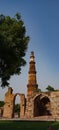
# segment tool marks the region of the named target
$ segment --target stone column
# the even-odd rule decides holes
[[[8,118],[12,118],[13,114],[13,99],[12,88],[8,88],[8,91],[5,95],[5,99],[4,104],[5,102],[4,107],[3,117]]]
[[[24,94],[20,94],[20,118],[24,118],[25,114],[25,95]]]

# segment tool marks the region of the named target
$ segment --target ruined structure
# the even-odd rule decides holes
[[[14,114],[15,100],[16,96],[19,95],[20,97],[20,102],[21,100],[20,105],[20,118],[23,118],[25,113],[25,95],[23,94],[18,93],[14,94],[12,93],[13,91],[11,87],[10,88],[9,86],[8,91],[5,95],[5,103],[4,108],[3,117],[8,118],[14,118]]]
[[[34,119],[32,118],[42,120],[44,119],[47,120],[51,119],[50,120],[54,119],[55,120],[59,120],[59,91],[47,92],[42,92],[38,91],[38,86],[36,76],[36,70],[35,61],[34,52],[31,52],[29,66],[28,78],[27,91],[27,97],[24,96],[26,95],[19,93],[13,94],[13,92],[12,88],[8,88],[8,91],[5,95],[5,103],[4,108],[3,117],[8,118],[13,118],[14,116],[15,99],[15,98],[18,94],[20,97],[20,118],[23,119],[21,118],[25,119],[23,118],[28,119]]]

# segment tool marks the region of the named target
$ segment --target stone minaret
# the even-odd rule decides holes
[[[28,78],[27,91],[27,96],[31,96],[33,93],[37,91],[38,86],[36,78],[36,73],[35,62],[34,58],[35,60],[34,53],[35,52],[31,52],[30,58],[29,67]]]

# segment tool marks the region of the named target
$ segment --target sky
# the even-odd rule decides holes
[[[38,88],[39,88],[43,91],[46,91],[46,87],[49,85],[50,85],[56,89],[59,89],[59,0],[0,0],[0,14],[8,15],[12,17],[14,17],[17,12],[19,12],[21,15],[23,22],[24,20],[24,24],[26,27],[26,33],[30,38],[29,44],[28,47],[25,58],[27,63],[25,67],[23,67],[21,71],[21,75],[17,76],[14,75],[10,80],[10,87],[14,88],[13,89],[14,94],[15,93],[19,92],[20,93],[24,93],[26,96],[27,92],[28,75],[29,65],[29,60],[31,51],[34,51],[36,66],[37,75],[36,73],[37,78]],[[0,100],[4,100],[4,96],[7,90],[7,87],[3,89],[0,86]]]

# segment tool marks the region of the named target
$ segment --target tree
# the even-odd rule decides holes
[[[37,92],[41,92],[41,88],[40,90],[38,87]]]
[[[20,104],[15,104],[15,110],[13,110],[17,113],[20,113]]]
[[[52,86],[48,85],[48,87],[46,89],[49,91],[55,91],[55,90]]]
[[[3,107],[4,105],[4,101],[0,101],[0,107]]]
[[[25,54],[26,56],[26,51],[28,46],[29,38],[29,36],[26,36],[26,28],[25,28],[23,20],[21,19],[21,15],[17,13],[13,18],[9,16],[0,15],[0,75],[1,83],[1,87],[9,86],[9,82],[8,81],[11,77],[11,76],[15,74],[19,75],[21,72],[21,67],[25,65],[26,64],[26,60],[24,58]]]

